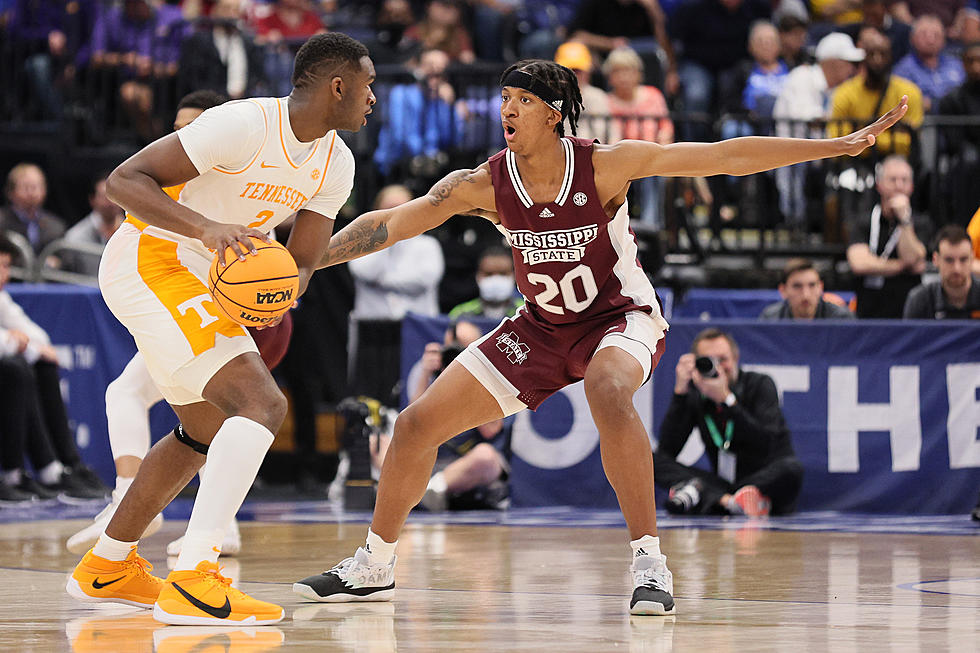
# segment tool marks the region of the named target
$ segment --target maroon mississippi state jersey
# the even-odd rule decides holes
[[[517,286],[526,299],[528,309],[533,317],[555,324],[563,324],[640,310],[660,316],[660,305],[654,289],[636,259],[637,247],[629,226],[628,211],[625,201],[612,219],[607,216],[598,196],[592,163],[593,143],[585,139],[561,138],[565,154],[565,174],[557,197],[551,202],[533,203],[522,182],[514,154],[507,148],[488,159],[499,220],[513,251]]]

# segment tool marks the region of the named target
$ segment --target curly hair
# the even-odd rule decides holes
[[[575,73],[571,70],[553,61],[537,59],[528,59],[517,62],[506,69],[501,77],[501,84],[510,72],[517,70],[528,74],[547,85],[561,96],[562,102],[562,116],[563,120],[556,125],[555,130],[559,136],[564,136],[564,120],[567,119],[573,136],[577,134],[577,125],[583,106],[581,93]]]
[[[339,32],[330,32],[312,36],[300,48],[295,57],[293,74],[291,80],[294,87],[303,88],[313,85],[327,74],[342,74],[349,68],[359,69],[361,58],[369,56],[369,51],[363,44],[347,35]]]

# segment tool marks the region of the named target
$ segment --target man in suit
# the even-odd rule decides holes
[[[40,167],[31,163],[19,163],[12,168],[8,174],[5,188],[8,202],[0,211],[0,229],[7,232],[14,232],[26,238],[35,254],[39,253],[49,244],[63,235],[65,231],[64,220],[43,208],[47,193],[46,178]],[[52,267],[59,267],[58,261],[51,261]],[[24,261],[16,261],[15,265],[22,265]]]

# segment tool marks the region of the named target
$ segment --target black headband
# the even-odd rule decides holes
[[[518,88],[531,92],[552,108],[560,113],[563,119],[567,116],[563,108],[563,101],[560,95],[548,85],[525,72],[517,70],[509,72],[500,85],[504,87],[508,86]]]

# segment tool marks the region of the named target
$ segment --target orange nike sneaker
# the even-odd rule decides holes
[[[231,586],[231,580],[221,575],[217,564],[209,561],[201,561],[194,570],[175,570],[169,574],[154,607],[153,616],[158,621],[174,625],[225,625],[230,626],[275,624],[284,617],[283,607],[255,599]]]
[[[153,607],[164,584],[163,580],[150,574],[153,565],[137,554],[135,546],[125,561],[111,561],[95,555],[92,549],[87,552],[72,573],[67,583],[66,590],[73,597],[81,601],[99,603],[120,603],[149,609]]]

